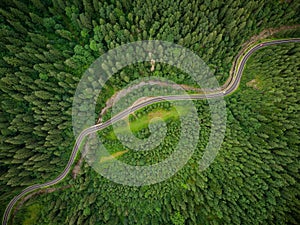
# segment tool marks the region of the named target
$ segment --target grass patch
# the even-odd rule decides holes
[[[255,90],[259,90],[260,88],[260,81],[258,79],[254,79],[246,83],[247,88],[248,87],[251,87],[255,89]]]
[[[99,162],[101,163],[117,158],[128,152],[128,150],[123,150],[125,151],[119,151],[114,153],[109,156],[105,156],[101,157],[100,158]]]
[[[161,119],[166,122],[167,121],[171,119],[177,120],[179,119],[179,115],[185,115],[188,111],[188,109],[182,106],[177,106],[176,108],[172,106],[169,110],[160,108],[155,109],[150,112],[146,114],[143,114],[143,109],[138,111],[131,114],[122,121],[126,121],[126,124],[122,125],[118,127],[114,128],[114,130],[108,133],[107,138],[108,138],[112,140],[118,139],[117,138],[115,134],[122,134],[127,132],[128,131],[128,127],[126,126],[129,126],[131,131],[135,133],[139,131],[148,127],[150,121],[152,120],[153,123],[156,123],[155,118],[159,117]],[[142,113],[141,116],[137,116],[141,114]]]
[[[34,204],[27,207],[27,211],[25,217],[25,219],[22,224],[25,225],[29,225],[36,224],[38,218],[38,214],[41,210],[41,206],[38,204]]]

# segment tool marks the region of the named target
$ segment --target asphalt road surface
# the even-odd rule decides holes
[[[264,47],[278,44],[296,42],[300,42],[300,38],[295,38],[293,39],[288,39],[280,40],[268,41],[258,44],[254,46],[249,50],[246,53],[239,62],[239,63],[232,75],[229,79],[228,85],[221,90],[214,91],[204,94],[193,94],[181,96],[180,95],[166,96],[156,97],[150,98],[145,101],[133,106],[126,109],[115,116],[109,120],[103,123],[97,124],[86,129],[82,131],[76,140],[73,150],[71,154],[68,162],[65,168],[61,174],[53,180],[43,184],[39,184],[33,185],[24,189],[21,193],[16,196],[11,200],[6,208],[5,212],[3,216],[2,225],[6,225],[8,223],[9,217],[14,206],[18,200],[19,200],[27,194],[41,188],[47,187],[58,183],[65,178],[70,171],[71,167],[72,166],[79,151],[80,145],[85,137],[90,134],[103,129],[120,120],[124,118],[133,112],[144,107],[157,102],[172,100],[198,100],[203,99],[214,98],[227,95],[233,92],[238,88],[241,78],[244,67],[247,60],[254,52]]]

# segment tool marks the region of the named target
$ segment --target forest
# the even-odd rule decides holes
[[[60,174],[70,156],[75,140],[72,128],[72,104],[77,85],[86,69],[100,56],[120,45],[141,40],[162,40],[176,43],[191,50],[204,60],[221,85],[227,80],[234,59],[246,41],[263,30],[300,24],[300,1],[229,0],[225,2],[215,0],[211,1],[197,0],[167,1],[113,0],[106,1],[92,0],[2,0],[0,10],[0,172],[1,216],[8,202],[25,188],[31,185],[48,181]],[[83,160],[76,178],[70,174],[60,183],[54,186],[55,191],[35,195],[24,203],[13,216],[11,224],[172,224],[176,225],[191,224],[296,224],[300,222],[299,179],[299,68],[300,44],[283,44],[264,48],[253,54],[247,63],[240,86],[236,92],[226,97],[227,113],[226,135],[220,151],[213,164],[206,171],[199,171],[198,161],[208,140],[211,125],[208,101],[192,101],[197,108],[200,130],[198,143],[192,157],[182,169],[168,180],[150,186],[132,187],[115,183],[101,176]],[[180,123],[171,103],[165,102],[148,106],[129,118],[133,132],[137,138],[146,138],[150,135],[148,125],[151,115],[163,114],[167,135],[163,142],[152,151],[144,152],[134,152],[122,145],[111,127],[97,133],[109,151],[122,161],[132,165],[146,165],[156,163],[169,155],[177,144],[180,131]],[[107,99],[136,79],[154,76],[168,79],[180,84],[196,86],[190,76],[171,66],[157,63],[152,73],[150,63],[146,62],[128,66],[115,74],[107,83],[98,99],[95,114],[95,123]],[[268,39],[299,37],[300,28],[274,34]],[[107,120],[112,115],[109,110],[102,119]],[[124,131],[120,128],[123,139],[128,140]]]

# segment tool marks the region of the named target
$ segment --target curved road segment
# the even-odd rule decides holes
[[[21,193],[13,198],[9,203],[4,213],[3,218],[2,225],[7,225],[11,211],[18,200],[19,200],[27,194],[36,190],[42,188],[56,184],[63,180],[69,172],[72,166],[79,151],[79,147],[86,136],[90,134],[103,129],[120,120],[124,118],[134,111],[154,103],[169,100],[197,100],[209,98],[213,98],[227,95],[233,92],[238,88],[241,78],[244,67],[246,62],[251,55],[256,51],[266,46],[274,45],[278,44],[296,42],[300,42],[300,38],[296,38],[292,39],[288,39],[268,41],[258,44],[257,44],[252,47],[244,54],[233,74],[229,79],[228,85],[221,90],[212,91],[208,93],[204,94],[193,94],[186,96],[175,95],[173,96],[165,96],[149,98],[148,100],[128,108],[115,116],[109,120],[103,123],[97,124],[86,129],[81,132],[77,138],[72,152],[68,162],[65,168],[61,174],[53,180],[43,184],[39,184],[33,185],[24,189]]]

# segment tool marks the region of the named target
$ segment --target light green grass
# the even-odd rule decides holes
[[[133,121],[129,122],[129,116],[122,120],[126,121],[127,125],[121,126],[116,128],[107,135],[107,138],[114,140],[117,139],[116,135],[114,134],[119,134],[126,133],[128,130],[127,126],[129,125],[132,132],[137,132],[148,127],[149,123],[152,119],[159,117],[162,121],[167,121],[171,119],[177,120],[179,119],[179,115],[185,115],[188,111],[188,109],[183,107],[184,106],[176,106],[178,107],[173,107],[169,110],[158,108],[160,109],[155,109],[147,114],[141,116],[141,117],[137,118],[136,113],[137,115],[137,111],[129,115],[135,117]],[[157,123],[155,122],[157,121],[153,120],[152,123]]]
[[[128,150],[123,150],[125,151],[119,151],[114,153],[109,156],[106,156],[100,157],[99,163],[103,163],[107,161],[109,161],[113,159],[117,158],[128,152]]]
[[[22,224],[25,225],[29,225],[36,224],[38,216],[38,214],[41,210],[41,206],[38,204],[32,204],[34,205],[30,205],[27,209],[27,210],[26,214],[25,219]]]

